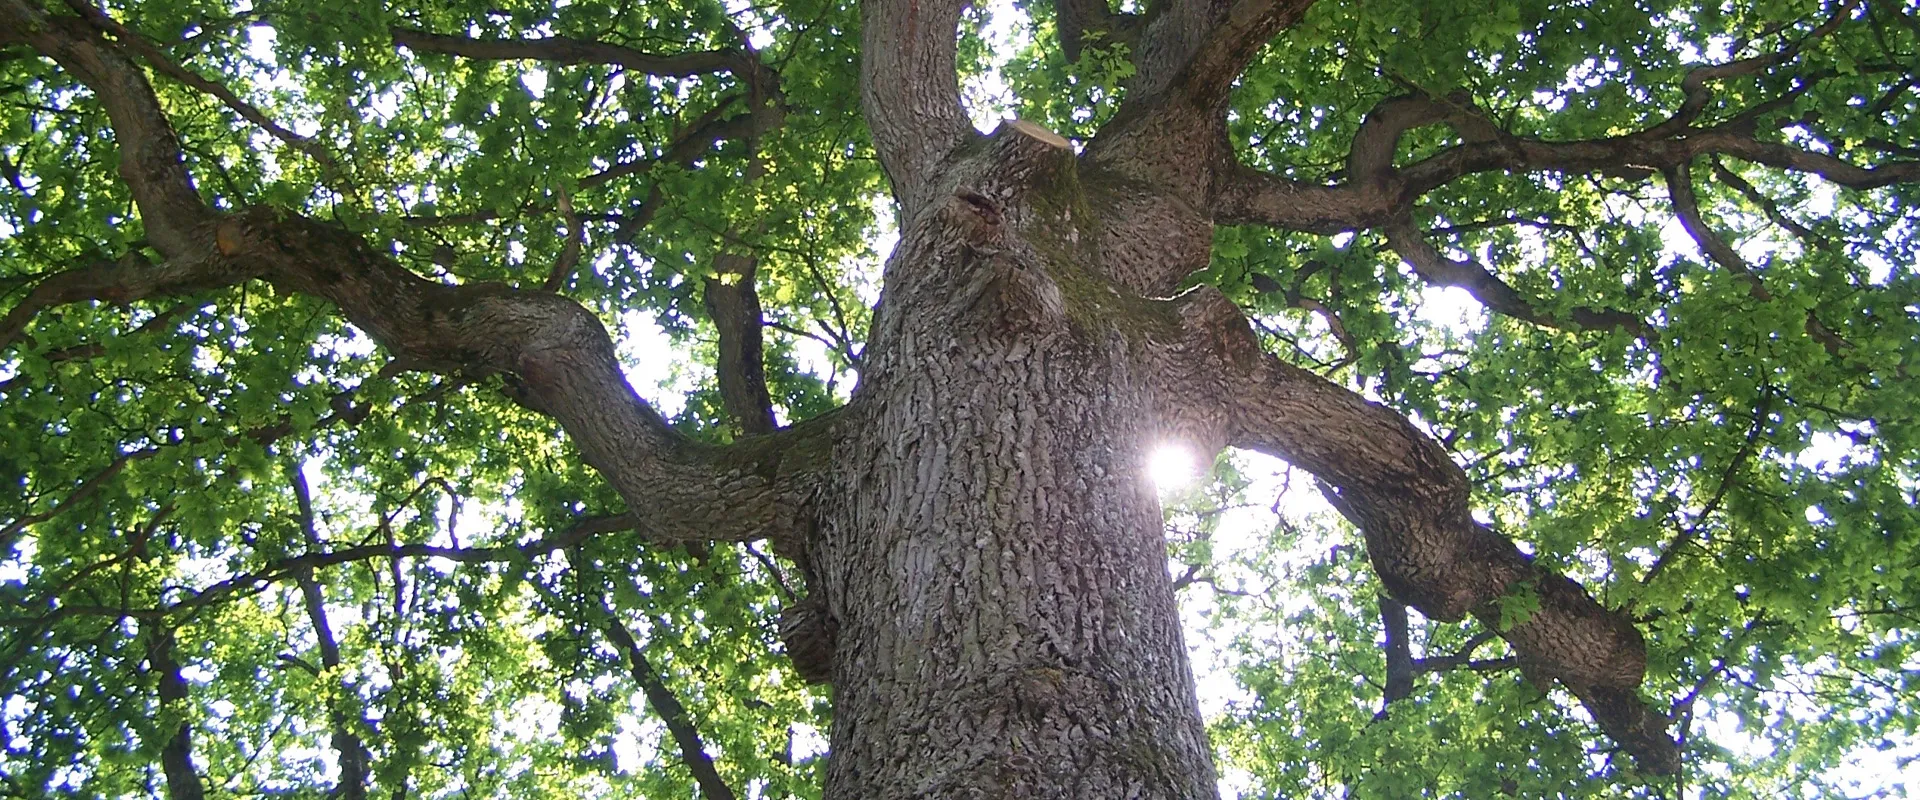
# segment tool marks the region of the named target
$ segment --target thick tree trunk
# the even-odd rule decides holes
[[[837,798],[1197,798],[1218,793],[1167,569],[1160,508],[1143,466],[1161,424],[1154,384],[1140,365],[1149,343],[1135,340],[1073,292],[1113,293],[1084,269],[1094,232],[1068,150],[1042,132],[1004,131],[973,155],[948,200],[931,205],[909,228],[892,263],[861,390],[837,438],[835,470],[810,558],[833,622],[836,713],[827,794]]]

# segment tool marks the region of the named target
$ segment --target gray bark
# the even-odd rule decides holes
[[[1072,154],[1043,131],[1007,126],[947,179],[962,187],[911,221],[890,269],[863,380],[837,441],[821,531],[809,552],[838,635],[833,667],[836,706],[827,795],[846,798],[1079,797],[1198,798],[1216,795],[1209,748],[1197,707],[1165,557],[1160,509],[1142,468],[1158,422],[1155,382],[1140,357],[1154,346],[1139,331],[1099,314],[1120,297],[1075,296],[1075,286],[1105,295],[1093,258],[1097,221],[1083,218]]]

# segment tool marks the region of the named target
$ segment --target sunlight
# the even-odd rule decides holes
[[[1155,449],[1148,457],[1148,473],[1156,488],[1162,492],[1183,490],[1193,484],[1200,472],[1193,456],[1186,448],[1173,444],[1163,444]]]

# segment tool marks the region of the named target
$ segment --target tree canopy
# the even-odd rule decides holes
[[[762,540],[792,520],[732,513],[759,484],[693,487],[640,451],[743,464],[847,404],[859,380],[899,208],[929,193],[898,168],[942,156],[942,121],[863,111],[862,65],[902,84],[866,85],[868,104],[908,106],[917,49],[863,55],[859,3],[728,1],[0,0],[0,554],[0,791],[10,796],[250,795],[819,797],[833,702],[781,626],[806,595],[794,556]],[[1199,488],[1166,496],[1171,571],[1212,672],[1210,732],[1223,782],[1242,796],[1899,796],[1893,767],[1920,756],[1920,419],[1920,4],[1853,0],[1591,3],[1502,0],[1470,9],[1406,0],[1301,3],[1053,0],[967,8],[952,68],[975,119],[1022,118],[1084,145],[1163,104],[1221,94],[1232,157],[1206,187],[1212,259],[1161,295],[1211,286],[1251,318],[1267,351],[1399,413],[1464,469],[1474,516],[1635,624],[1646,643],[1641,696],[1681,754],[1678,775],[1654,767],[1597,705],[1502,639],[1563,589],[1523,584],[1466,622],[1430,619],[1370,567],[1353,495],[1295,472],[1285,502],[1245,456],[1226,454]],[[535,316],[604,324],[626,373],[577,378],[632,383],[668,423],[634,439],[614,411],[568,407],[550,383],[574,364],[524,341],[445,338],[447,326],[538,334]],[[1174,71],[1155,60],[1193,7],[1214,15],[1207,46]],[[249,258],[262,239],[315,265],[296,275]],[[374,259],[395,269],[363,283],[327,272]]]

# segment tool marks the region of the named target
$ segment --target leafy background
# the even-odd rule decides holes
[[[1768,300],[1699,253],[1648,176],[1484,175],[1430,193],[1417,220],[1556,309],[1603,304],[1647,317],[1650,336],[1561,332],[1486,313],[1457,291],[1428,287],[1370,234],[1326,237],[1223,227],[1205,275],[1257,318],[1272,349],[1407,413],[1465,463],[1488,521],[1647,623],[1650,695],[1675,703],[1691,760],[1681,785],[1643,782],[1559,691],[1543,696],[1476,627],[1414,622],[1415,655],[1479,663],[1422,675],[1412,696],[1383,717],[1380,595],[1357,534],[1315,500],[1309,477],[1243,457],[1224,457],[1206,482],[1168,493],[1169,540],[1226,783],[1241,796],[1901,796],[1916,779],[1914,614],[1920,602],[1914,366],[1920,327],[1913,185],[1857,193],[1731,160],[1695,168],[1703,209],[1766,281]],[[772,553],[741,545],[662,550],[619,530],[531,557],[510,550],[622,509],[551,422],[513,406],[490,381],[408,374],[320,304],[254,284],[166,304],[72,305],[36,317],[28,340],[0,355],[0,517],[0,790],[15,796],[121,796],[159,793],[158,750],[184,718],[209,788],[222,795],[323,794],[340,775],[329,732],[343,718],[372,751],[374,788],[423,796],[685,796],[691,776],[605,626],[622,625],[691,716],[725,780],[744,796],[817,797],[829,695],[799,682],[777,651],[776,611],[794,579]],[[368,2],[149,0],[107,11],[334,155],[325,161],[285,146],[196,89],[156,79],[204,192],[231,208],[267,203],[347,224],[436,279],[541,286],[580,224],[581,262],[561,288],[610,323],[639,389],[692,436],[731,438],[711,376],[715,335],[699,292],[721,254],[752,254],[768,322],[768,379],[783,419],[811,417],[847,399],[890,234],[886,190],[857,111],[857,10],[850,2]],[[1336,179],[1364,111],[1391,94],[1465,92],[1515,134],[1558,140],[1639,130],[1671,114],[1688,67],[1784,47],[1837,9],[1821,2],[1584,4],[1498,0],[1471,13],[1414,0],[1323,3],[1267,49],[1236,90],[1230,132],[1246,161],[1300,179]],[[1,57],[0,289],[12,304],[37,275],[143,248],[103,113],[73,81],[39,58]],[[1914,147],[1920,8],[1870,2],[1787,66],[1724,83],[1708,116],[1727,116],[1812,74],[1826,76],[1792,99],[1780,137],[1865,164]],[[1114,111],[1130,74],[1123,43],[1099,42],[1073,66],[1054,47],[1049,4],[974,8],[961,51],[963,78],[981,122],[1014,113],[1083,139]],[[605,65],[464,59],[394,47],[391,26],[475,36],[575,36],[666,54],[736,46],[736,28],[778,76],[783,123],[676,162],[667,155],[707,115],[737,113],[754,89],[729,72],[664,79]],[[395,543],[496,551],[496,559],[377,558],[238,581],[298,553]],[[169,629],[191,688],[185,712],[161,710],[147,648],[154,626]],[[306,583],[316,588],[340,658],[327,665]],[[1403,159],[1449,144],[1443,127],[1409,135]],[[1837,354],[1803,332],[1809,311],[1848,344]]]

